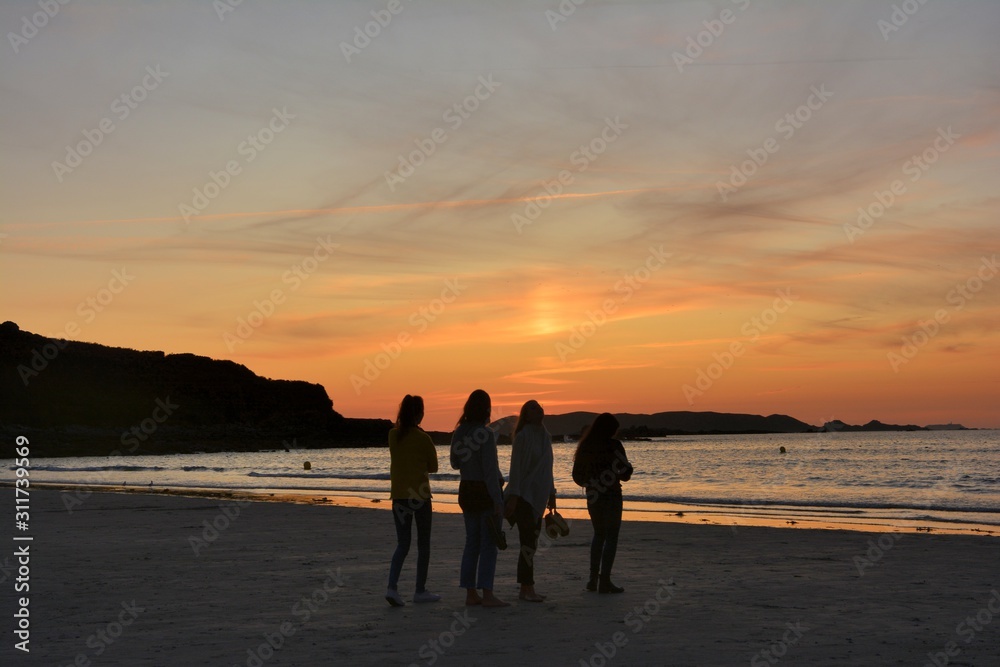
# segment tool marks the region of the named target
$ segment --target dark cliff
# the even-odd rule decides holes
[[[35,456],[72,454],[165,453],[188,451],[273,449],[288,445],[294,439],[298,447],[346,446],[381,443],[391,425],[388,421],[348,419],[336,412],[323,386],[314,383],[264,379],[238,363],[187,354],[168,354],[53,339],[19,330],[16,324],[6,321],[0,328],[0,422],[4,435],[30,435]]]

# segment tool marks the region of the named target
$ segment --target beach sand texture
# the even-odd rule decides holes
[[[506,609],[465,608],[457,575],[465,533],[459,515],[435,514],[429,588],[445,596],[437,604],[411,605],[417,548],[412,546],[399,587],[408,605],[391,609],[382,598],[395,537],[390,514],[382,510],[266,502],[241,503],[208,498],[94,493],[68,513],[58,490],[33,490],[30,590],[31,653],[13,649],[15,543],[9,542],[3,557],[5,638],[0,653],[1,664],[172,666],[416,664],[421,665],[914,665],[937,664],[1000,665],[1000,543],[997,538],[627,522],[623,527],[614,578],[627,592],[618,596],[584,592],[591,527],[586,520],[572,520],[571,535],[542,548],[536,560],[537,587],[550,601],[537,605],[516,600],[516,532],[508,530],[511,548],[499,554],[496,593],[514,604]],[[13,489],[3,488],[4,505],[13,506]]]

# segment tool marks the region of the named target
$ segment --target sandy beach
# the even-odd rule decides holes
[[[999,544],[997,538],[625,522],[614,577],[627,591],[615,597],[584,592],[590,525],[584,519],[571,521],[571,535],[544,546],[537,559],[537,588],[551,597],[543,605],[516,601],[516,541],[499,557],[496,592],[514,604],[506,609],[466,608],[457,582],[463,532],[459,515],[436,514],[429,587],[445,596],[441,603],[410,605],[416,556],[414,544],[399,587],[409,604],[394,610],[382,598],[394,537],[390,514],[376,509],[135,494],[93,493],[67,511],[59,491],[32,489],[32,542],[9,542],[3,558],[5,641],[0,653],[3,664],[172,666],[203,665],[509,665],[772,665],[1000,665]],[[29,596],[30,654],[14,649],[18,596]],[[13,593],[18,567],[14,550],[30,544],[30,593]],[[13,489],[2,489],[5,505],[13,505]]]

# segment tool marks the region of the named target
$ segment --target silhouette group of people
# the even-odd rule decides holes
[[[499,468],[496,432],[490,428],[491,400],[488,393],[478,388],[469,395],[452,436],[449,461],[452,468],[460,471],[458,501],[462,511],[466,535],[459,577],[469,606],[498,607],[510,606],[493,593],[498,550],[506,547],[502,524],[505,519],[517,529],[520,546],[517,567],[520,601],[543,602],[547,597],[535,591],[534,566],[545,510],[556,510],[551,436],[543,424],[544,410],[536,400],[527,401],[521,408],[513,433],[510,467],[506,482]],[[394,607],[406,604],[398,590],[400,574],[412,541],[412,526],[416,522],[418,554],[414,603],[438,602],[442,596],[427,590],[432,520],[432,498],[429,475],[438,471],[437,454],[430,436],[419,427],[425,413],[422,397],[407,395],[401,401],[395,427],[389,431],[390,469],[392,513],[398,541],[391,560],[385,600]],[[633,470],[621,441],[615,438],[620,422],[608,412],[596,417],[577,445],[572,473],[573,481],[586,490],[587,506],[594,532],[590,552],[590,569],[586,590],[601,593],[622,593],[624,589],[610,581],[622,519],[622,482],[630,480]]]

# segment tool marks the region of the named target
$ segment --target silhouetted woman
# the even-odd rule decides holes
[[[499,468],[495,433],[487,426],[491,412],[490,396],[484,390],[475,390],[468,397],[451,442],[450,459],[452,468],[460,470],[459,503],[462,510],[466,531],[466,539],[460,571],[460,585],[467,590],[466,605],[481,605],[487,607],[504,607],[510,605],[493,596],[493,586],[497,554],[497,546],[493,538],[489,522],[494,521],[496,529],[500,528],[503,507],[501,490],[502,478]],[[477,593],[477,589],[482,589],[482,597]]]
[[[534,560],[545,507],[555,508],[555,491],[553,479],[553,455],[551,436],[542,423],[544,412],[538,401],[530,400],[522,406],[512,437],[512,448],[508,486],[505,491],[506,499],[505,516],[518,527],[520,547],[517,569],[517,580],[520,585],[519,599],[540,603],[546,597],[536,593],[534,586]]]
[[[393,606],[404,606],[403,601],[397,589],[401,570],[411,544],[412,524],[415,518],[417,529],[417,545],[418,549],[416,587],[413,599],[415,603],[440,601],[441,596],[426,590],[429,561],[432,518],[432,504],[428,473],[437,473],[438,465],[436,452],[432,440],[419,426],[424,416],[424,405],[422,397],[406,395],[400,404],[395,428],[390,430],[388,440],[391,460],[390,467],[392,510],[397,536],[397,546],[392,557],[385,599]]]
[[[611,413],[602,413],[595,420],[578,444],[574,458],[573,475],[574,482],[586,488],[587,504],[594,531],[590,559],[590,577],[586,587],[590,591],[597,590],[601,593],[622,593],[624,589],[613,584],[610,577],[616,553],[619,533],[622,520],[622,493],[621,482],[629,480],[633,472],[621,441],[614,438],[620,424]]]

